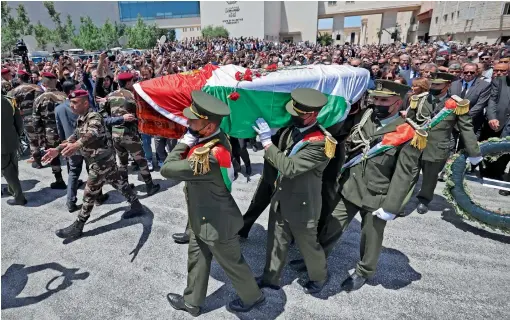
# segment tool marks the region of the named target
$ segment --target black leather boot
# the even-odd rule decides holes
[[[101,206],[103,204],[108,200],[109,196],[108,194],[101,194],[95,201],[95,205],[97,206]]]
[[[76,220],[73,224],[63,229],[60,229],[56,231],[56,235],[61,238],[67,239],[70,238],[76,238],[81,237],[85,222],[79,221],[81,220]]]
[[[56,181],[52,183],[51,183],[50,187],[52,188],[50,189],[59,189],[63,190],[67,189],[67,186],[62,177],[62,174],[60,173],[56,173],[54,174]]]
[[[131,205],[130,209],[123,214],[122,218],[127,219],[143,215],[144,214],[144,210],[142,205],[141,204],[138,199],[131,203]]]
[[[160,189],[160,185],[158,184],[153,184],[155,183],[151,181],[150,183],[146,184],[146,186],[147,196],[151,196],[158,192]]]
[[[76,211],[80,209],[79,206],[75,205],[77,204],[73,202],[67,202],[66,205],[68,209],[69,212],[71,213]]]

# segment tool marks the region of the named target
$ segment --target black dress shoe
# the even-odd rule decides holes
[[[323,281],[308,281],[303,287],[304,292],[307,294],[315,294],[321,292],[324,287],[327,281],[327,279]]]
[[[263,279],[263,276],[258,276],[260,277],[256,277],[255,279],[259,288],[268,288],[274,290],[280,290],[281,287],[276,285],[271,284],[267,282]]]
[[[499,194],[503,196],[510,196],[510,191],[503,190],[499,190]]]
[[[95,205],[97,206],[101,206],[103,204],[109,199],[109,195],[107,194],[101,194],[95,201]]]
[[[429,209],[428,208],[425,204],[421,203],[420,203],[417,208],[417,212],[420,214],[425,214],[427,213]]]
[[[200,307],[192,306],[185,303],[183,296],[176,294],[170,293],[166,296],[170,304],[174,309],[179,310],[185,311],[191,314],[192,316],[197,317],[200,313]]]
[[[367,280],[367,278],[361,276],[355,273],[353,273],[350,277],[345,280],[341,285],[342,289],[348,292],[354,291],[359,289],[364,285]]]
[[[142,205],[141,204],[138,199],[131,203],[131,205],[130,210],[126,211],[122,216],[123,219],[128,219],[139,216],[143,215],[145,213]]]
[[[84,180],[79,179],[77,183],[77,187],[80,188],[83,186],[85,186],[86,182],[82,181]]]
[[[75,205],[77,204],[73,202],[67,202],[66,205],[68,209],[69,212],[71,213],[76,211],[80,209],[79,206]]]
[[[289,264],[292,269],[299,272],[307,271],[307,268],[304,259],[298,259],[294,260],[291,260]]]
[[[66,183],[62,180],[58,180],[50,184],[50,188],[53,189],[58,189],[63,190],[67,189],[67,187]]]
[[[13,199],[9,199],[8,201],[7,199],[7,204],[11,205],[12,206],[17,206],[15,205],[23,206],[27,204],[27,200],[26,199],[20,200]]]
[[[172,235],[173,240],[177,243],[180,244],[185,244],[189,243],[189,238],[188,234],[184,233],[176,233]]]
[[[77,220],[71,225],[63,229],[60,229],[56,231],[56,235],[60,238],[68,239],[69,238],[77,238],[81,237],[85,223],[79,220]]]
[[[238,298],[232,301],[228,304],[228,306],[231,311],[238,312],[248,312],[256,306],[261,304],[265,302],[265,297],[263,293],[262,293],[259,299],[258,299],[253,303],[249,305],[245,305],[242,300]]]

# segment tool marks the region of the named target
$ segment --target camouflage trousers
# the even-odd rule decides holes
[[[127,181],[122,178],[118,169],[114,153],[109,157],[90,164],[89,169],[88,177],[84,191],[83,200],[83,205],[77,219],[84,222],[87,221],[94,206],[95,201],[101,193],[102,188],[105,183],[112,185],[116,190],[120,191],[130,204],[138,199],[136,193],[132,190]]]
[[[119,170],[121,176],[127,183],[128,179],[128,172],[129,155],[130,153],[134,160],[140,168],[140,173],[145,183],[147,184],[152,182],[152,178],[148,166],[147,161],[145,158],[139,134],[125,134],[119,137],[113,137],[113,144],[120,161]]]
[[[34,159],[40,162],[42,154],[41,156],[40,152],[41,144],[40,137],[42,133],[42,130],[37,131],[33,124],[33,120],[32,117],[27,115],[28,116],[24,116],[23,121],[25,131],[29,140],[31,154]]]

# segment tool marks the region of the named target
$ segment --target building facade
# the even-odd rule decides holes
[[[488,1],[482,1],[478,2],[470,1],[439,1],[434,2],[429,33],[433,39],[446,39],[450,38],[455,41],[460,41],[468,43],[482,42],[494,43],[510,39],[510,2]]]

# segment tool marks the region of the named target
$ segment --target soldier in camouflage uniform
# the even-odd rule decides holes
[[[63,229],[57,230],[56,235],[61,238],[76,238],[81,236],[86,221],[87,221],[94,206],[94,202],[100,194],[102,187],[105,182],[110,184],[124,195],[131,205],[131,209],[123,215],[123,218],[130,218],[143,214],[144,210],[135,193],[126,181],[120,175],[116,162],[114,150],[102,117],[100,114],[91,110],[88,100],[88,93],[84,90],[77,90],[69,95],[73,112],[80,115],[77,121],[77,126],[73,135],[64,143],[55,148],[48,149],[43,158],[43,162],[48,162],[57,157],[61,152],[63,156],[68,157],[79,151],[90,165],[88,178],[84,192],[83,201],[83,205],[76,221],[71,225]]]
[[[13,89],[12,80],[12,75],[9,69],[5,68],[2,68],[1,71],[1,79],[2,77],[1,86],[1,93],[2,95],[6,95],[9,91]]]
[[[57,80],[55,75],[51,73],[46,72],[41,74],[43,77],[42,84],[46,91],[40,95],[35,99],[32,117],[34,129],[40,146],[44,148],[54,148],[58,146],[60,142],[55,117],[55,110],[56,106],[65,101],[66,97],[64,93],[57,90],[56,85]],[[66,189],[67,187],[62,177],[61,163],[59,157],[55,157],[51,163],[52,171],[55,177],[56,181],[50,184],[52,189]],[[40,149],[32,150],[32,156],[35,163],[40,163],[41,159]],[[35,144],[35,137],[33,142]]]
[[[140,173],[146,185],[147,194],[150,196],[158,192],[160,188],[159,184],[154,184],[148,167],[147,160],[145,159],[140,136],[136,122],[125,122],[122,124],[112,126],[112,132],[113,144],[120,161],[119,171],[123,179],[128,183],[128,159],[130,153],[140,169]],[[126,114],[136,114],[136,104],[133,95],[131,91],[133,87],[133,74],[125,72],[118,75],[120,89],[111,93],[106,97],[106,101],[100,111],[103,117],[120,117]]]
[[[7,93],[7,95],[15,100],[17,105],[20,109],[21,115],[22,115],[24,128],[30,142],[30,147],[31,153],[39,150],[40,146],[39,138],[42,132],[36,132],[33,122],[33,108],[35,99],[44,92],[42,88],[34,84],[24,83]],[[35,168],[42,168],[41,162],[35,161],[31,164]]]

